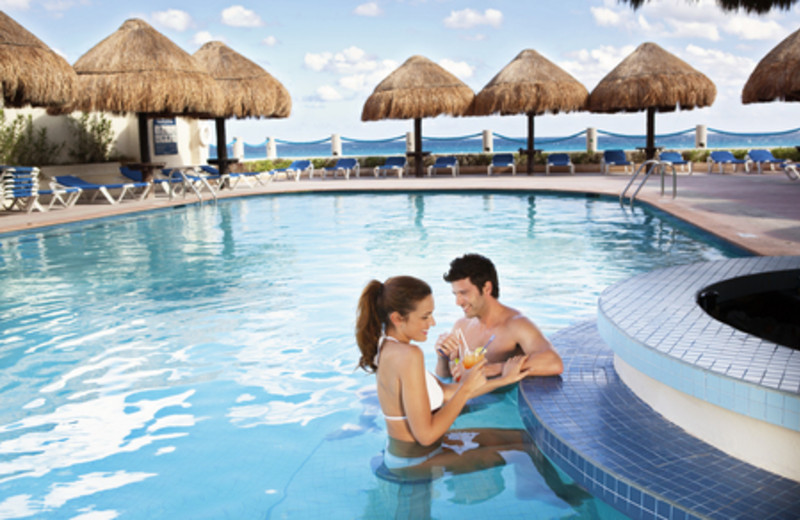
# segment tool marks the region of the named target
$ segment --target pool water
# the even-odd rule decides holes
[[[343,193],[318,195],[279,195],[221,201],[215,206],[195,206],[0,236],[0,518],[74,519],[233,518],[469,518],[485,514],[507,518],[613,518],[616,514],[600,501],[584,495],[531,447],[529,452],[507,453],[507,465],[462,475],[448,475],[430,482],[401,484],[375,476],[386,435],[375,394],[373,377],[355,369],[358,357],[353,335],[356,300],[368,279],[411,273],[433,285],[437,324],[430,337],[446,331],[460,315],[442,275],[453,257],[476,251],[494,259],[500,275],[501,301],[524,311],[548,334],[595,315],[597,294],[616,281],[653,268],[744,255],[659,212],[638,208],[631,212],[610,199],[525,193]],[[521,428],[514,391],[488,395],[468,409],[456,425]],[[430,343],[425,345],[429,367],[436,361]]]

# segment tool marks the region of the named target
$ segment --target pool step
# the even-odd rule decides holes
[[[654,411],[640,399],[621,381],[613,367],[613,352],[600,337],[595,322],[585,322],[559,332],[550,338],[565,361],[562,377],[528,378],[521,383],[519,405],[523,420],[541,450],[578,484],[631,518],[680,520],[741,518],[767,520],[800,518],[800,484],[741,461],[690,435]]]

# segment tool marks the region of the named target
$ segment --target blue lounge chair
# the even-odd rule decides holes
[[[782,166],[788,163],[788,160],[775,158],[769,150],[763,149],[753,149],[748,152],[748,157],[750,161],[756,164],[759,174],[763,173],[762,165],[769,165],[771,170],[774,171],[774,166],[776,165]]]
[[[51,197],[47,208],[48,211],[58,205],[64,208],[69,208],[75,205],[80,197],[83,190],[77,187],[60,187],[54,182],[50,184],[50,189],[39,189],[39,196],[43,195]]]
[[[454,177],[459,175],[459,164],[455,156],[441,156],[436,159],[434,164],[428,167],[427,172],[429,177],[438,169],[449,169]]]
[[[783,170],[784,172],[790,180],[800,180],[800,164],[794,163],[787,163],[783,165]]]
[[[270,170],[271,175],[276,176],[282,173],[287,180],[291,175],[295,181],[299,181],[301,174],[307,171],[309,178],[313,178],[313,165],[310,160],[294,160],[288,167]]]
[[[659,153],[659,160],[663,162],[668,162],[675,166],[681,166],[684,170],[688,167],[689,174],[692,174],[692,164],[690,161],[684,160],[682,156],[679,152],[671,151],[667,151]]]
[[[355,173],[356,177],[360,177],[360,166],[358,162],[355,158],[339,158],[335,165],[330,167],[323,167],[320,171],[322,178],[324,179],[327,173],[331,173],[334,178],[340,171],[347,181],[352,173]]]
[[[624,150],[618,149],[612,149],[603,151],[603,157],[601,161],[601,170],[603,174],[609,174],[611,166],[623,166],[625,172],[629,171],[627,170],[630,165],[632,173],[634,164],[627,160]]]
[[[11,210],[17,207],[29,213],[34,210],[45,211],[38,201],[39,194],[38,183],[39,169],[34,167],[3,167],[0,177],[0,203],[3,209]]]
[[[388,157],[382,166],[376,166],[374,169],[374,176],[378,178],[379,174],[384,176],[388,173],[397,173],[398,178],[402,178],[406,165],[406,157],[401,156],[399,157]]]
[[[92,194],[90,201],[94,201],[97,195],[102,195],[110,204],[115,205],[122,201],[128,195],[139,200],[145,199],[151,188],[151,184],[143,182],[119,183],[109,183],[99,184],[88,182],[78,177],[69,175],[55,177],[56,188],[63,187],[80,188],[83,192]],[[110,190],[120,190],[119,196],[116,198],[112,196]],[[137,198],[134,190],[141,190]]]
[[[152,181],[155,186],[160,186],[165,193],[171,197],[172,193],[171,192],[173,185],[182,182],[179,178],[159,177],[154,176]],[[142,170],[137,170],[123,165],[119,167],[119,169],[122,176],[134,182],[142,182],[143,177]]]
[[[512,176],[516,174],[516,166],[513,154],[509,153],[501,153],[493,155],[492,161],[487,170],[487,175],[491,176],[496,168],[511,168],[512,172]]]
[[[724,150],[720,150],[716,151],[712,151],[707,159],[708,165],[708,173],[711,173],[713,168],[714,164],[719,164],[719,174],[724,173],[724,164],[732,164],[732,171],[735,172],[739,164],[744,165],[745,172],[749,172],[749,167],[750,161],[747,159],[737,159],[730,151]]]
[[[546,175],[549,175],[550,171],[550,168],[554,166],[559,167],[569,167],[570,173],[574,175],[575,171],[574,165],[571,161],[569,154],[565,153],[552,153],[547,156],[545,168]]]

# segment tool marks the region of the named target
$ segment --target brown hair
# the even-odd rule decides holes
[[[377,280],[371,280],[364,289],[359,299],[357,311],[355,336],[361,355],[358,366],[368,372],[373,372],[378,368],[375,360],[378,350],[378,342],[385,329],[390,325],[389,315],[395,311],[404,317],[416,309],[417,304],[432,293],[430,286],[422,280],[409,276],[397,276],[388,279],[383,283]]]

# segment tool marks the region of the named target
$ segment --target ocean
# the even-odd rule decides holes
[[[738,149],[792,147],[800,145],[800,128],[780,132],[762,133],[737,133],[708,128],[707,137],[709,149]],[[358,157],[403,155],[406,151],[405,134],[385,139],[363,140],[341,137],[343,156]],[[423,136],[423,150],[435,155],[450,154],[482,154],[482,142],[481,133],[466,136],[436,137]],[[276,139],[277,158],[290,158],[332,157],[331,137],[312,141],[301,142]],[[535,148],[547,152],[575,152],[586,151],[586,130],[572,135],[555,137],[549,136],[535,137]],[[598,151],[613,149],[633,150],[645,146],[646,136],[619,134],[598,130]],[[680,132],[656,135],[656,146],[674,150],[695,149],[695,128]],[[495,133],[493,143],[494,153],[515,152],[527,146],[526,136],[516,137],[503,136]],[[244,143],[244,155],[246,161],[267,158],[267,140],[261,143]],[[209,157],[216,157],[216,146],[210,146]],[[229,158],[233,156],[233,142],[227,146]]]

